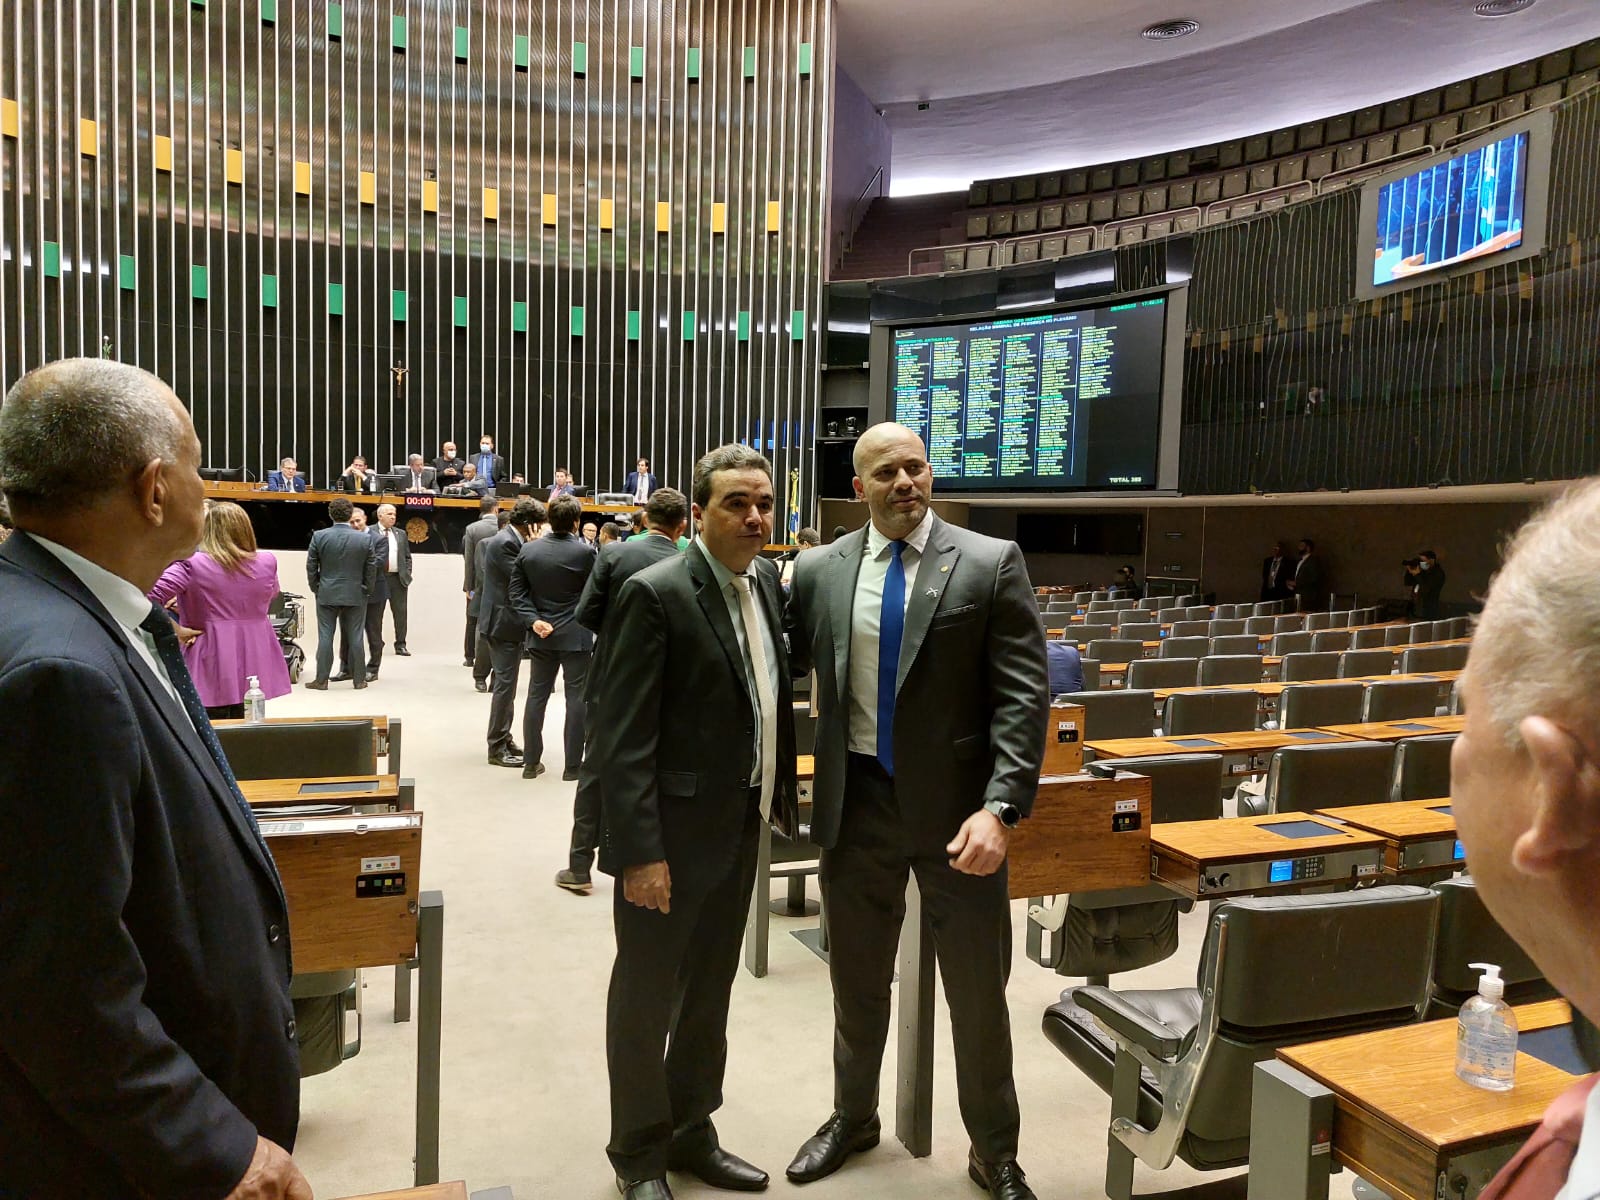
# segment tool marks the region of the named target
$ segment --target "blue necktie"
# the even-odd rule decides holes
[[[902,557],[905,542],[897,540],[890,543],[892,555],[884,580],[879,630],[877,728],[877,759],[891,777],[894,773],[893,726],[898,669],[905,614],[905,575]]]
[[[494,482],[492,476],[492,455],[486,454],[481,454],[479,460],[479,475],[489,482]]]
[[[141,623],[141,628],[152,635],[157,653],[185,710],[206,748],[222,774],[259,843],[261,836],[255,816],[241,792],[183,659],[180,644],[172,622],[161,607],[152,604],[151,612]]]

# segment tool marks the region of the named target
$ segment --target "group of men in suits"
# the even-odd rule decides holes
[[[351,681],[358,690],[377,678],[384,651],[383,625],[386,607],[393,616],[395,653],[403,657],[411,654],[407,646],[409,587],[413,577],[412,554],[406,533],[396,526],[397,511],[392,504],[380,504],[375,511],[376,523],[371,529],[356,526],[355,518],[362,513],[341,495],[329,503],[330,527],[314,532],[308,548],[306,566],[308,583],[317,600],[318,638],[315,678],[304,685],[311,690],[326,690],[330,682]],[[341,667],[338,674],[330,675],[337,632]]]
[[[815,669],[819,709],[811,838],[822,850],[821,881],[830,918],[830,969],[835,1001],[835,1110],[796,1155],[786,1174],[798,1184],[823,1178],[879,1141],[878,1078],[888,1029],[895,956],[908,877],[914,875],[929,913],[953,1024],[960,1106],[971,1140],[970,1177],[1001,1200],[1032,1200],[1016,1158],[1019,1121],[1005,991],[1012,951],[1005,865],[1009,833],[1029,811],[1041,768],[1047,701],[1044,635],[1018,547],[944,524],[930,509],[932,474],[921,438],[898,424],[872,427],[855,447],[856,489],[872,514],[869,526],[797,561],[786,607],[776,568],[759,554],[771,536],[775,495],[769,462],[753,448],[730,444],[708,453],[695,468],[692,509],[699,535],[688,549],[637,569],[609,600],[602,633],[605,661],[592,693],[590,758],[597,764],[601,809],[600,868],[618,877],[613,916],[617,948],[606,1012],[612,1119],[608,1153],[625,1200],[670,1200],[667,1170],[687,1171],[716,1188],[763,1190],[768,1174],[722,1147],[712,1119],[722,1100],[729,998],[752,891],[760,822],[797,833],[791,675]]]

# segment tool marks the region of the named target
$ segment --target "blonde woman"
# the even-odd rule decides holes
[[[268,610],[279,590],[275,556],[259,549],[245,510],[232,502],[216,502],[206,511],[200,549],[190,558],[171,564],[148,595],[155,603],[165,605],[176,599],[179,625],[199,633],[184,646],[185,661],[208,714],[214,718],[241,718],[248,677],[256,676],[267,699],[288,694],[291,688],[283,653],[272,628]]]

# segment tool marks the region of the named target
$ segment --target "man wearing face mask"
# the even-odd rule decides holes
[[[482,480],[487,488],[492,489],[498,484],[507,480],[504,458],[495,453],[494,440],[491,435],[485,434],[480,439],[479,451],[473,461],[476,471],[476,477]]]
[[[1418,557],[1418,572],[1413,578],[1415,589],[1417,618],[1424,620],[1438,620],[1440,615],[1440,598],[1446,579],[1445,572],[1438,562],[1437,556],[1433,550],[1422,550]]]

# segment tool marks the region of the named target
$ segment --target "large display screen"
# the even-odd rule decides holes
[[[1372,282],[1376,288],[1512,249],[1522,245],[1530,163],[1530,133],[1525,129],[1382,185],[1378,193]]]
[[[1160,431],[1167,298],[1158,297],[1100,307],[972,323],[894,329],[890,357],[889,417],[919,432],[927,445],[936,489],[943,491],[1008,492],[1155,488]]]

